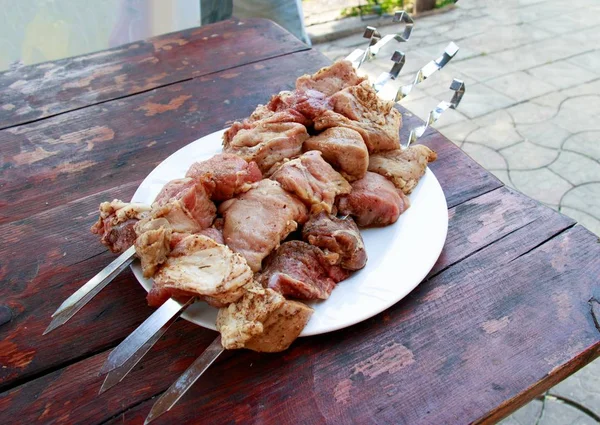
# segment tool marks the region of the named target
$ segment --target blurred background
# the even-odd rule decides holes
[[[389,45],[390,50],[362,70],[374,78],[391,65],[388,59],[395,48],[406,53],[406,64],[397,84],[410,83],[419,68],[442,53],[451,40],[462,49],[444,70],[418,86],[403,102],[403,106],[424,119],[440,100],[449,100],[449,82],[454,78],[462,79],[468,89],[458,110],[449,110],[434,126],[507,185],[574,219],[600,236],[600,35],[600,0],[462,0],[456,4],[451,0],[162,0],[0,0],[0,72],[16,65],[27,65],[89,53],[165,33],[207,24],[231,17],[265,17],[273,20],[333,60],[344,57],[357,47],[367,47],[362,34],[366,25],[376,26],[384,35],[393,32],[390,14],[399,9],[407,10],[415,18],[415,27],[408,43]],[[503,421],[503,425],[583,425],[600,423],[600,364],[597,360]]]

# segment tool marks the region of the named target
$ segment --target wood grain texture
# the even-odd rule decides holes
[[[294,86],[296,77],[312,72],[330,62],[318,52],[307,51],[279,57],[194,79],[134,96],[71,112],[30,124],[0,131],[0,147],[3,157],[3,165],[0,170],[0,223],[22,218],[129,181],[141,180],[159,163],[176,150],[205,135],[226,127],[228,122],[248,116],[258,104],[267,102],[272,94]]]
[[[309,49],[306,45],[272,22],[260,19],[222,21],[216,24],[160,36],[128,44],[112,49],[57,61],[17,68],[0,73],[0,128],[5,128],[113,99],[130,95],[162,86],[284,54]]]
[[[216,364],[164,422],[180,421],[191,424],[198,417],[212,418],[206,423],[223,423],[232,410],[237,422],[259,423],[264,422],[340,423],[355,417],[361,409],[365,411],[357,423],[389,423],[394,405],[409,407],[416,413],[405,418],[408,424],[424,412],[431,400],[423,395],[432,392],[441,377],[438,368],[454,375],[444,377],[444,387],[456,384],[450,380],[462,373],[472,381],[464,382],[463,398],[481,371],[473,368],[483,360],[466,355],[473,349],[480,356],[486,355],[490,335],[505,338],[500,331],[511,323],[504,313],[539,294],[538,289],[530,284],[532,270],[543,269],[545,263],[535,264],[515,282],[508,280],[502,295],[494,294],[495,279],[506,274],[506,270],[533,253],[522,255],[574,224],[571,220],[508,189],[501,188],[451,209],[448,241],[437,267],[447,268],[419,286],[408,298],[385,312],[361,324],[333,334],[299,340],[290,351],[274,355],[263,355],[245,351],[233,352]],[[0,396],[0,419],[21,409],[24,418],[35,420],[43,413],[46,420],[61,423],[98,423],[126,411],[118,420],[133,424],[142,421],[151,404],[147,399],[167,388],[173,380],[211,340],[215,333],[181,322],[176,332],[169,332],[164,343],[125,382],[101,397],[94,397],[102,381],[95,375],[108,352],[99,354],[27,383]],[[106,345],[106,336],[94,318],[105,302],[95,300],[81,314],[77,329],[86,329],[93,338],[85,338],[88,345],[98,338]],[[31,345],[41,347],[34,360],[39,362],[51,360],[43,353],[56,350],[56,360],[73,354],[60,346],[45,347],[44,340],[31,333]],[[135,306],[122,305],[103,314],[101,324],[118,321],[123,310],[134,310]],[[542,323],[527,317],[522,327],[514,325],[516,333],[541,332]],[[441,411],[449,406],[463,407],[460,397],[438,394]],[[574,341],[579,341],[581,316],[565,324]],[[78,335],[68,336],[70,323],[60,337],[69,348],[86,349],[77,345]],[[543,352],[530,358],[523,352],[519,362],[509,372],[530,366],[525,361],[538,361]],[[506,400],[505,393],[493,392],[488,401],[499,405]],[[402,388],[412,388],[411,405],[401,404],[406,396]],[[419,368],[411,372],[402,367],[403,362],[413,363],[418,361]],[[488,414],[480,405],[470,408],[473,416]],[[385,379],[386,396],[378,398],[380,380]],[[382,417],[371,404],[371,400],[388,410]],[[542,347],[546,355],[557,349],[550,341]],[[121,301],[136,303],[136,294],[126,294]],[[459,422],[467,422],[461,410],[453,412]],[[418,386],[411,384],[420,374],[428,375]],[[499,369],[498,385],[502,385],[504,369]],[[534,345],[526,345],[530,356],[536,353]],[[133,282],[124,282],[120,287],[138,286]],[[594,252],[590,252],[584,262],[594,259]],[[519,334],[501,344],[512,344]],[[320,409],[327,413],[322,417],[314,414]],[[9,332],[8,341],[19,337]],[[45,314],[49,314],[55,306],[48,306]],[[352,403],[343,402],[344,397],[351,397]],[[141,407],[126,410],[142,401]],[[553,275],[545,280],[563,279]],[[262,399],[261,406],[251,403]],[[512,294],[512,284],[519,290]]]

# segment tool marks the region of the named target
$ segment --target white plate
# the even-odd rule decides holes
[[[378,314],[402,299],[422,281],[435,263],[443,247],[447,232],[448,221],[447,204],[442,190],[434,174],[428,169],[410,197],[411,206],[395,224],[382,228],[361,230],[369,258],[366,267],[339,283],[328,300],[310,303],[315,312],[300,336],[317,335],[350,326]],[[208,135],[189,144],[168,157],[149,174],[134,194],[132,201],[150,204],[165,184],[172,179],[183,177],[192,163],[210,158],[221,151],[222,130]],[[217,310],[203,303],[195,303],[181,317],[201,326],[214,330]],[[137,279],[148,292],[151,288],[152,280],[144,278],[139,263],[134,263],[132,269]]]

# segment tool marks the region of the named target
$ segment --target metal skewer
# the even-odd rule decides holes
[[[454,91],[453,98],[449,101],[441,101],[429,114],[427,120],[424,125],[418,127],[412,130],[409,137],[406,146],[403,147],[407,149],[410,145],[423,135],[429,126],[439,119],[443,112],[449,109],[455,109],[459,104],[465,92],[465,83],[461,80],[453,79],[449,89]]]
[[[182,309],[181,311],[170,319],[152,336],[126,361],[120,366],[108,372],[99,392],[101,394],[114,386],[124,379],[127,374],[134,368],[145,355],[179,317],[184,310]]]
[[[454,42],[450,42],[441,56],[436,59],[429,62],[418,71],[412,84],[410,84],[400,87],[395,97],[394,101],[398,102],[408,95],[414,87],[441,69],[455,56],[459,49],[459,48]]]
[[[183,305],[172,299],[169,299],[150,316],[124,340],[110,353],[100,371],[101,374],[107,373],[124,365],[130,359],[134,356],[141,358],[142,348],[153,338],[155,338],[157,333],[171,320],[178,317],[185,309],[195,302],[196,298],[192,297]]]
[[[221,342],[220,334],[206,349],[186,370],[160,397],[154,404],[144,423],[146,425],[166,412],[170,410],[187,391],[201,376],[216,359],[223,353],[224,349]]]
[[[124,252],[63,302],[59,307],[52,315],[52,321],[43,333],[45,335],[55,329],[67,322],[71,318],[122,271],[134,261],[135,257],[135,247],[132,246]]]

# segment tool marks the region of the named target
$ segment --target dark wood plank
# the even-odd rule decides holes
[[[193,423],[200,416],[208,423],[301,423],[306,424],[339,423],[383,424],[392,423],[427,424],[450,423],[492,423],[591,361],[600,354],[600,333],[593,323],[588,301],[598,290],[597,277],[600,272],[600,247],[596,243],[597,237],[578,225],[523,256],[529,241],[541,235],[540,229],[528,226],[478,253],[424,285],[417,294],[373,319],[346,330],[298,342],[289,352],[278,356],[260,356],[241,352],[209,372],[171,412],[156,423]],[[154,400],[149,400],[121,414],[108,423],[142,423]],[[431,290],[446,287],[444,296],[430,299]],[[498,256],[513,261],[498,266]]]
[[[313,382],[310,370],[324,363],[344,362],[348,371],[368,360],[372,349],[385,349],[385,341],[403,341],[406,330],[437,335],[438,322],[432,319],[423,322],[423,314],[442,316],[445,330],[468,318],[459,309],[485,301],[489,288],[461,289],[466,276],[476,282],[474,275],[499,262],[503,264],[533,248],[574,223],[570,220],[506,188],[501,188],[450,210],[450,229],[446,248],[436,268],[443,269],[474,253],[420,286],[414,294],[384,313],[364,323],[334,334],[300,340],[291,351],[275,355],[263,355],[246,352],[235,353],[212,368],[184,404],[170,420],[192,421],[194,417],[213,417],[214,423],[224,421],[219,404],[225,402],[224,411],[234,411],[242,423],[250,415],[268,411],[272,421],[290,419],[293,411],[316,410],[322,406],[319,388],[305,388]],[[69,416],[69,421],[84,423],[101,422],[167,388],[171,381],[192,361],[195,354],[200,352],[196,338],[201,338],[200,348],[206,346],[214,333],[189,326],[181,329],[180,340],[166,344],[145,367],[115,389],[115,393],[94,399],[100,381],[95,375],[106,353],[82,361],[28,383],[0,397],[0,416],[22,409],[24,417],[31,419],[37,418],[49,402],[52,406],[45,415],[48,421],[58,418],[66,412],[61,407],[69,400],[78,399],[77,415]],[[33,319],[30,311],[22,311],[13,323],[0,329],[0,337],[20,347],[37,347],[33,361],[22,370],[10,367],[22,379],[28,374],[40,374],[39,365],[56,365],[68,359],[84,355],[86,347],[96,352],[110,344],[110,338],[121,339],[146,312],[135,304],[142,296],[136,293],[112,294],[108,297],[118,297],[122,304],[110,309],[110,298],[97,300],[80,313],[77,324],[64,326],[56,337],[63,345],[45,339],[40,336],[54,305],[39,305],[47,295],[35,293],[35,279],[31,289],[25,289],[28,302],[39,303]],[[71,292],[74,286],[51,284],[51,291],[59,298]],[[149,408],[149,402],[125,416],[136,422]],[[82,253],[80,257],[71,258],[78,264],[68,268],[78,270],[89,262],[77,262],[91,253]],[[262,409],[248,405],[254,396],[266,401]],[[452,303],[456,321],[447,316],[446,303]],[[78,207],[79,215],[85,216],[85,208],[91,212],[94,207],[91,200],[87,207]],[[321,418],[308,415],[303,423],[321,423]],[[333,383],[326,376],[326,367],[321,365],[319,379]],[[84,343],[77,332],[84,328],[90,336]],[[126,328],[120,336],[110,323],[117,323]],[[439,366],[438,359],[429,365],[422,363],[422,370]],[[124,311],[140,310],[140,316],[122,315]],[[470,309],[470,322],[483,319]],[[4,292],[0,296],[11,300],[19,294]],[[133,282],[123,282],[118,289],[138,286]],[[282,409],[280,403],[290,403],[293,398],[294,403],[277,415]],[[464,339],[453,342],[458,347],[471,341]],[[358,404],[367,403],[367,395],[356,400]],[[23,326],[37,330],[21,334]],[[83,240],[74,246],[74,251],[86,244]],[[340,412],[348,407],[341,403],[335,410]],[[96,320],[99,311],[103,311],[102,320]],[[10,358],[21,358],[21,350]],[[423,354],[419,351],[413,351],[415,357]],[[181,352],[190,354],[181,360]],[[336,417],[335,422],[343,421],[344,417]],[[502,241],[490,246],[491,242],[498,239]],[[459,368],[462,363],[457,361],[454,367]],[[479,257],[485,252],[485,262]],[[70,385],[74,379],[79,385]],[[504,255],[494,257],[498,251]],[[103,411],[105,405],[113,406]],[[85,388],[85,395],[78,395]],[[333,394],[329,389],[323,393]]]
[[[217,73],[138,95],[71,112],[30,124],[0,131],[0,150],[3,156],[3,166],[0,170],[0,223],[16,220],[129,181],[141,180],[159,163],[170,154],[194,140],[227,126],[227,122],[248,116],[259,103],[265,103],[274,93],[294,86],[296,77],[316,70],[329,63],[328,59],[315,51],[305,51]]]
[[[192,78],[289,53],[308,49],[308,47],[277,25],[264,19],[250,19],[242,21],[230,20],[206,26],[164,35],[128,44],[112,49],[72,58],[14,69],[0,73],[0,96],[2,103],[0,110],[0,128],[5,128],[113,99],[126,96]]]

